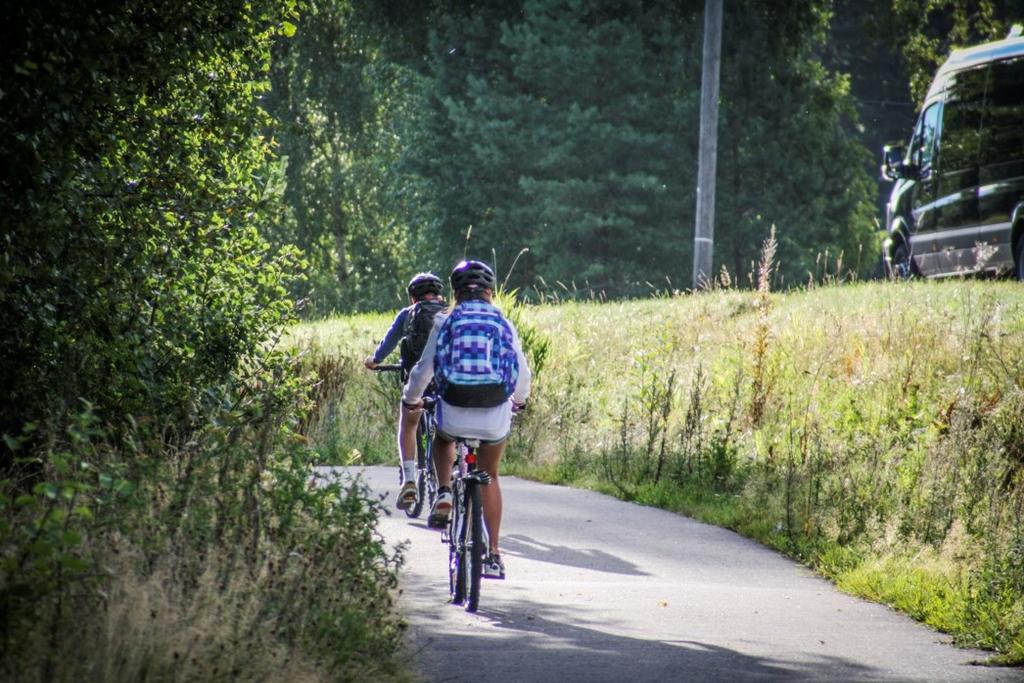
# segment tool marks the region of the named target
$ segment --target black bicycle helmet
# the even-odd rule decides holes
[[[458,292],[466,290],[472,290],[495,289],[495,274],[491,267],[482,261],[470,260],[464,260],[455,266],[450,276],[451,287],[454,292]]]
[[[420,298],[427,294],[431,294],[440,295],[443,291],[443,283],[441,279],[432,273],[426,272],[415,275],[409,282],[407,288],[409,296],[416,298]]]

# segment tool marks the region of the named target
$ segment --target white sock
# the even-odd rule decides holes
[[[416,464],[415,460],[404,460],[402,463],[404,478],[404,482],[415,481],[416,475]]]

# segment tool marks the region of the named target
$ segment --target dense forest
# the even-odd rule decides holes
[[[296,35],[278,44],[268,108],[281,123],[279,157],[285,166],[287,217],[274,240],[300,246],[310,259],[312,278],[296,293],[309,300],[311,313],[391,307],[400,301],[402,276],[428,267],[443,271],[466,251],[492,258],[521,294],[620,297],[688,287],[691,280],[703,3],[535,1],[506,3],[313,3],[298,21]],[[748,284],[758,246],[775,224],[780,242],[780,284],[799,284],[825,269],[869,277],[878,267],[877,221],[881,210],[877,155],[882,143],[906,137],[934,66],[955,46],[1002,35],[1022,11],[1011,2],[873,0],[864,2],[737,2],[726,5],[723,41],[715,269],[726,268],[733,280]]]
[[[181,0],[173,2],[40,0],[11,7],[0,75],[1,314],[4,320],[0,356],[0,636],[4,679],[214,678],[235,668],[341,672],[350,677],[387,675],[401,634],[389,598],[398,564],[373,534],[377,505],[356,488],[308,489],[308,428],[317,404],[309,359],[278,348],[280,331],[300,317],[395,307],[410,273],[430,268],[442,273],[466,252],[494,260],[503,279],[524,297],[629,297],[685,287],[690,283],[703,2],[543,0],[457,3],[363,0]],[[876,266],[878,197],[875,151],[882,140],[905,135],[931,72],[952,46],[1004,35],[1010,22],[1024,18],[1019,0],[738,0],[725,4],[715,268],[745,286],[764,237],[777,228],[780,286],[806,282],[809,273],[868,276]],[[199,644],[174,623],[228,623]],[[313,602],[316,590],[335,598]]]

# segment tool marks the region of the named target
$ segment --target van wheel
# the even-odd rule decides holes
[[[893,251],[889,267],[889,276],[893,279],[904,280],[916,275],[916,270],[914,266],[905,242],[899,241],[896,245]]]

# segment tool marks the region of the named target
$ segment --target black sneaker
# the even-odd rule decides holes
[[[405,482],[398,494],[396,501],[396,507],[400,510],[406,510],[414,506],[418,498],[418,493],[416,483],[410,480]]]
[[[484,560],[482,571],[483,578],[505,580],[505,567],[500,555],[497,553],[490,553]]]

